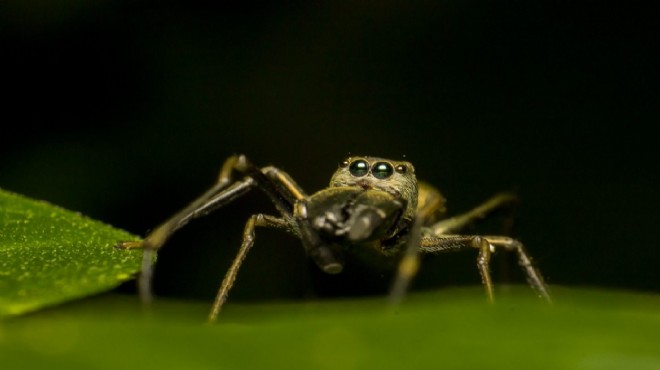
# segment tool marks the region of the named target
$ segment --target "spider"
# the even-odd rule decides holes
[[[191,220],[205,215],[235,200],[255,188],[261,189],[271,199],[281,217],[255,213],[246,223],[240,248],[222,282],[209,315],[209,321],[215,321],[227,298],[241,265],[254,243],[256,227],[276,228],[299,238],[306,253],[324,273],[339,274],[344,266],[343,255],[357,251],[370,255],[376,260],[389,260],[399,264],[389,298],[394,302],[401,300],[418,269],[420,254],[448,252],[473,249],[478,252],[477,263],[488,301],[493,302],[493,287],[489,267],[490,256],[497,248],[515,252],[530,284],[543,299],[551,301],[541,275],[520,242],[506,236],[483,236],[454,234],[461,228],[497,209],[515,201],[515,195],[501,192],[469,212],[453,217],[434,221],[445,212],[445,200],[439,191],[427,183],[417,181],[413,165],[408,162],[366,156],[350,157],[342,161],[330,181],[330,186],[309,196],[286,172],[271,166],[258,168],[243,155],[233,155],[226,160],[214,185],[191,203],[149,233],[142,242],[128,241],[118,243],[117,248],[144,248],[142,271],[139,280],[140,296],[148,302],[151,298],[151,288],[153,253],[161,248],[172,234]]]

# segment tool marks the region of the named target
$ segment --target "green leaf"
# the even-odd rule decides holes
[[[121,240],[136,240],[135,236],[78,214],[41,201],[34,200],[0,189],[0,317],[19,314],[110,289],[131,278],[140,270],[141,251],[117,250],[112,246]]]
[[[660,296],[637,293],[551,287],[555,303],[551,305],[535,298],[528,287],[500,287],[495,305],[486,304],[482,287],[443,290],[411,294],[396,311],[387,306],[385,298],[246,304],[229,301],[217,324],[204,325],[211,302],[189,302],[157,300],[146,311],[135,296],[102,295],[0,323],[0,356],[3,368],[16,369],[198,369],[520,369],[642,370],[660,369]]]

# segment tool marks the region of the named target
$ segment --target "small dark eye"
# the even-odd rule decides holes
[[[357,160],[350,163],[349,171],[353,176],[360,177],[364,176],[368,173],[369,169],[369,164],[364,160]]]
[[[349,164],[348,160],[344,160],[340,162],[339,163],[339,167],[344,168],[348,166]]]
[[[394,170],[391,164],[390,164],[386,162],[378,162],[374,164],[372,168],[372,172],[373,176],[379,179],[384,179],[389,177],[392,176]]]
[[[406,173],[408,169],[408,167],[407,166],[403,164],[400,164],[395,167],[396,172],[401,173]]]

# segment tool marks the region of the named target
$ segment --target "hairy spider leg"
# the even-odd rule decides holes
[[[550,302],[551,300],[546,286],[538,269],[533,265],[532,260],[526,251],[522,243],[512,238],[501,236],[487,236],[477,240],[474,235],[469,247],[479,249],[478,264],[486,290],[490,300],[493,299],[491,278],[488,267],[483,265],[488,263],[493,248],[502,248],[509,251],[515,251],[518,255],[518,262],[521,267],[526,273],[528,282],[537,292],[541,297]],[[477,220],[481,219],[492,212],[505,207],[510,207],[519,201],[514,193],[504,192],[495,195],[482,204],[463,214],[447,219],[438,222],[430,226],[431,235],[442,236],[452,232],[458,231]],[[489,245],[493,247],[486,247]]]
[[[446,211],[445,204],[445,200],[441,193],[433,186],[419,180],[418,185],[418,203],[415,215],[401,259],[398,265],[398,270],[390,291],[389,298],[390,304],[397,305],[402,301],[419,269],[420,262],[419,249],[422,233],[422,227],[434,221],[437,216],[442,215]]]
[[[518,255],[518,260],[521,267],[525,272],[529,283],[544,300],[551,302],[550,296],[540,273],[533,265],[531,259],[520,242],[512,238],[501,236],[450,235],[434,235],[431,228],[424,228],[420,248],[420,253],[437,253],[461,251],[468,249],[478,249],[477,265],[479,269],[489,302],[494,300],[492,281],[490,275],[489,263],[491,255],[498,247],[508,251],[515,251]]]
[[[390,291],[389,298],[390,305],[397,305],[402,301],[406,294],[414,277],[416,276],[419,269],[420,259],[419,246],[421,242],[421,226],[423,218],[418,213],[414,219],[405,245],[405,249],[397,268],[397,272]]]
[[[215,322],[223,306],[227,299],[230,290],[234,283],[239,270],[249,251],[254,244],[255,236],[255,226],[268,227],[286,230],[290,230],[289,224],[286,220],[263,214],[257,214],[250,217],[246,223],[243,234],[242,242],[238,252],[225,276],[221,284],[208,317],[208,322]]]
[[[399,265],[399,269],[390,296],[390,301],[397,304],[403,297],[411,281],[417,273],[419,264],[419,253],[437,253],[458,251],[468,249],[478,249],[477,265],[480,272],[488,300],[492,302],[494,298],[492,281],[489,268],[490,256],[496,247],[517,252],[519,263],[525,272],[529,283],[544,300],[550,301],[550,297],[540,272],[534,266],[529,256],[520,242],[511,238],[500,236],[480,236],[446,235],[446,233],[459,230],[492,212],[503,207],[508,206],[517,201],[517,197],[510,193],[501,193],[494,196],[482,204],[463,214],[440,221],[430,226],[421,228],[419,237],[411,237],[408,245]],[[427,206],[426,218],[437,210]],[[425,209],[420,203],[419,209]],[[445,206],[442,202],[439,207]],[[411,243],[416,241],[415,246]],[[431,188],[431,192],[435,189]]]
[[[214,185],[178,212],[161,224],[148,234],[142,242],[127,241],[119,243],[116,247],[121,249],[140,248],[144,249],[141,271],[138,284],[141,299],[145,302],[151,301],[153,297],[151,287],[152,283],[154,252],[161,248],[174,232],[187,224],[190,220],[207,214],[221,207],[243,195],[254,187],[259,187],[266,193],[280,212],[286,217],[291,217],[292,206],[274,186],[264,173],[249,162],[244,155],[235,155],[230,157],[224,162],[217,180]],[[233,183],[233,172],[242,173],[246,178]]]
[[[116,247],[121,249],[140,248],[144,249],[141,272],[139,277],[138,284],[141,299],[145,302],[151,301],[153,297],[151,289],[151,284],[153,272],[153,258],[154,252],[161,248],[173,233],[187,222],[193,213],[220,193],[231,184],[233,171],[241,168],[244,164],[245,160],[243,156],[231,156],[224,162],[217,180],[210,188],[185,207],[161,224],[148,234],[142,242],[120,242]]]
[[[470,224],[485,217],[490,213],[494,211],[511,205],[517,203],[517,197],[511,193],[503,192],[505,193],[499,193],[489,199],[482,204],[467,212],[459,215],[442,220],[430,226],[433,234],[438,235],[446,234],[458,231]]]

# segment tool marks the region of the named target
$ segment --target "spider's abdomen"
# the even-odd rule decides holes
[[[348,244],[357,244],[385,239],[396,233],[403,213],[407,205],[405,201],[399,198],[395,198],[392,194],[376,189],[367,189],[357,186],[329,188],[313,194],[308,201],[308,217],[312,225],[320,234],[324,238]]]

